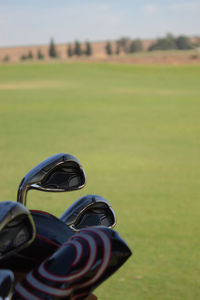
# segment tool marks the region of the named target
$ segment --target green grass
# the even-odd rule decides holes
[[[28,207],[46,210],[59,216],[65,208],[80,196],[91,193],[102,195],[110,201],[118,217],[117,229],[133,251],[133,255],[121,269],[95,291],[100,300],[159,300],[197,300],[200,296],[200,190],[199,186],[200,170],[200,66],[143,66],[135,65],[63,63],[44,64],[0,65],[0,179],[1,200],[15,200],[19,181],[35,165],[52,154],[64,152],[77,156],[82,163],[87,173],[87,186],[81,191],[69,193],[55,194],[33,191],[28,194]]]

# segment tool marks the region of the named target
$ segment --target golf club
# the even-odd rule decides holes
[[[14,272],[15,278],[19,278],[18,273],[23,278],[29,271],[36,267],[45,259],[51,255],[65,242],[74,235],[74,231],[64,223],[60,219],[53,215],[46,212],[35,210],[30,210],[31,215],[35,224],[36,230],[36,235],[34,241],[27,247],[3,261],[0,266],[4,268],[10,269]]]
[[[86,183],[86,176],[83,168],[77,158],[72,155],[63,153],[59,153],[52,156],[43,161],[26,174],[22,180],[19,186],[17,196],[17,201],[25,205],[26,205],[27,192],[31,189],[34,189],[49,192],[61,192],[78,190],[84,187]]]
[[[7,268],[11,268],[14,272],[18,271],[22,271],[21,261],[25,262],[25,267],[24,272],[28,272],[52,254],[77,231],[83,228],[94,226],[104,226],[112,229],[116,223],[116,216],[108,201],[103,197],[96,195],[87,195],[80,198],[69,207],[59,219],[51,214],[43,211],[34,210],[30,210],[32,216],[36,227],[36,237],[31,245],[27,248],[22,250],[19,254],[15,255],[14,262],[12,258],[3,266]]]
[[[15,272],[26,272],[26,273],[36,266],[52,254],[77,231],[83,228],[94,226],[105,226],[109,228],[114,227],[116,220],[115,214],[108,201],[103,197],[96,195],[87,195],[80,198],[67,209],[61,217],[60,219],[47,212],[35,210],[30,210],[32,216],[36,227],[36,236],[33,243],[14,257],[14,261],[11,259],[5,263],[3,267],[10,268]],[[22,270],[21,263],[23,261],[25,262],[25,266]]]
[[[21,204],[16,202],[8,201],[4,201],[0,203],[0,261],[6,258],[12,254],[18,252],[25,247],[26,247],[32,243],[35,237],[35,225],[32,217],[28,209]]]
[[[94,195],[90,194],[92,195],[87,195],[80,198],[76,201],[64,212],[60,218],[61,220],[75,231],[79,230],[82,228],[93,226],[105,226],[111,228],[115,227],[116,221],[116,217],[115,213],[108,201],[104,198],[98,195]]]

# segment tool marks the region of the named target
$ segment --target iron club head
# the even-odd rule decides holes
[[[31,244],[35,237],[35,225],[33,221],[32,217],[28,209],[21,204],[16,202],[8,201],[4,201],[0,203],[0,260],[2,260],[26,247]]]
[[[23,249],[19,252],[15,254],[3,261],[0,261],[1,267],[8,269],[11,269],[18,278],[18,274],[24,274],[30,271],[36,267],[40,263],[45,259],[51,255],[65,242],[76,233],[58,218],[53,215],[43,211],[30,210],[30,212],[34,222],[36,230],[36,236],[34,240],[31,245]]]
[[[26,174],[19,185],[17,197],[17,201],[26,206],[26,200],[27,192],[31,189],[35,189],[43,191],[52,192],[60,192],[78,190],[84,187],[86,183],[86,176],[83,168],[78,159],[72,155],[63,153],[59,153],[50,157],[43,161]]]
[[[87,195],[80,198],[71,205],[62,215],[60,219],[74,230],[76,231],[86,227],[95,226],[105,226],[111,228],[115,227],[116,221],[116,216],[109,202],[104,198],[98,195]]]

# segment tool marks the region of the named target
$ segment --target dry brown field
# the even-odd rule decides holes
[[[49,45],[34,45],[32,46],[22,46],[18,47],[0,48],[0,61],[2,61],[7,55],[10,57],[10,61],[16,62],[20,60],[21,56],[23,55],[27,56],[30,51],[32,52],[34,58],[37,58],[37,54],[39,49],[44,56],[44,59],[47,60],[49,59],[48,54],[49,49]],[[105,48],[106,42],[93,42],[95,43],[91,43],[92,47],[93,54],[92,55],[93,58],[102,58],[106,57],[106,53]],[[69,59],[67,53],[67,51],[69,44],[56,44],[56,48],[58,55],[60,59]],[[115,42],[111,42],[112,46],[115,47]],[[84,44],[83,42],[82,47],[84,50]]]

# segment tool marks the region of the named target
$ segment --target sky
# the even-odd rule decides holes
[[[183,34],[189,36],[200,35],[200,0],[167,0],[163,1],[155,0],[77,0],[0,0],[0,47],[12,46],[35,45],[47,44],[52,37],[56,43],[68,43],[77,40],[82,42],[87,40],[92,41],[102,41],[115,40],[123,37],[147,39],[162,37],[168,33],[172,33],[176,36]]]

